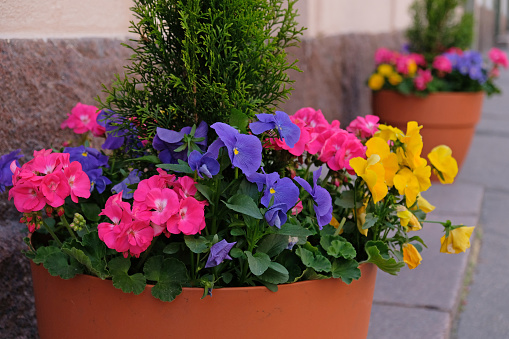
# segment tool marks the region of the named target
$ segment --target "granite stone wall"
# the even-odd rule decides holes
[[[115,73],[122,73],[131,51],[120,45],[121,41],[108,39],[76,39],[69,40],[0,40],[0,156],[18,148],[28,157],[36,149],[60,146],[65,141],[73,138],[72,131],[59,129],[60,124],[76,103],[95,104],[94,98],[101,95],[101,84],[109,85]],[[357,116],[370,113],[370,92],[365,85],[365,81],[372,70],[374,50],[381,46],[398,49],[402,41],[402,34],[397,33],[376,35],[364,34],[354,34],[316,39],[304,40],[299,48],[291,49],[291,54],[298,59],[302,73],[292,72],[291,77],[296,80],[294,92],[289,101],[279,107],[290,114],[302,107],[310,106],[322,110],[328,119],[339,119],[343,127]],[[36,322],[28,260],[21,253],[24,247],[22,240],[26,232],[25,227],[18,223],[19,215],[5,193],[0,195],[0,338],[37,338]]]

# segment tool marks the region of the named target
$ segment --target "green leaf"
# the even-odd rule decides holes
[[[140,161],[149,162],[155,164],[161,164],[161,162],[159,158],[157,156],[153,155],[145,155],[147,156],[143,156],[135,158],[130,159],[130,161]]]
[[[282,265],[278,263],[274,262],[270,262],[268,269],[261,275],[259,277],[262,281],[273,284],[279,284],[286,283],[289,278],[289,273],[287,269]]]
[[[184,245],[180,242],[174,242],[169,244],[163,249],[163,253],[168,254],[174,254],[181,250],[183,246]]]
[[[309,236],[313,234],[313,232],[301,226],[302,225],[292,224],[287,222],[281,226],[281,229],[276,230],[276,234],[280,234],[285,235],[296,237],[305,237]]]
[[[79,265],[80,264],[73,264],[68,255],[60,251],[49,254],[46,258],[43,264],[44,266],[52,276],[59,276],[63,279],[72,279],[75,275],[83,273],[83,271]]]
[[[230,234],[233,236],[244,236],[246,234],[244,230],[239,228],[234,228],[230,230]]]
[[[354,280],[358,280],[361,276],[361,272],[359,268],[358,269],[359,264],[356,260],[352,259],[348,260],[340,259],[335,259],[332,264],[332,276],[335,278],[341,278],[346,284],[350,284]]]
[[[261,214],[259,209],[257,205],[252,198],[246,195],[241,194],[237,194],[232,196],[225,205],[230,209],[237,212],[250,216],[256,219],[263,219],[263,215]]]
[[[211,198],[213,195],[214,194],[211,188],[207,186],[200,183],[196,183],[195,186],[200,193],[206,198],[209,203],[209,204],[214,205],[213,202],[213,201]]]
[[[262,239],[258,245],[257,249],[257,253],[260,252],[266,253],[271,258],[276,256],[282,252],[282,251],[288,247],[288,236],[284,235],[276,234],[269,234]]]
[[[235,108],[232,108],[229,120],[229,125],[238,129],[241,133],[245,133],[248,125],[249,119],[247,115],[241,111]]]
[[[161,263],[159,272],[151,272],[151,270],[157,269],[156,265],[152,265],[147,268],[149,270],[143,269],[146,275],[156,279],[150,279],[158,282],[155,285],[152,289],[152,295],[157,298],[163,301],[173,301],[182,291],[182,285],[186,283],[188,279],[187,274],[187,270],[185,264],[174,258],[167,258]]]
[[[384,250],[382,251],[379,249],[383,249],[385,244],[380,241],[375,242],[371,241],[367,243],[365,248],[368,258],[365,262],[369,262],[374,264],[378,266],[382,270],[390,274],[395,275],[399,272],[401,268],[405,265],[404,262],[398,262],[393,258],[388,258]]]
[[[356,257],[356,251],[352,244],[342,237],[340,236],[332,236],[328,235],[321,237],[320,242],[321,246],[326,250],[328,254],[336,258],[342,257],[346,259],[351,259]]]
[[[52,246],[45,246],[37,249],[37,252],[35,258],[33,259],[34,263],[39,264],[44,263],[49,255],[61,251],[58,247]]]
[[[130,293],[139,294],[143,292],[145,288],[146,284],[146,279],[144,275],[140,273],[137,273],[133,275],[129,275],[128,271],[131,265],[131,262],[129,258],[117,257],[108,262],[108,267],[112,276],[113,286],[120,289],[125,293]]]
[[[209,242],[205,237],[201,236],[196,237],[193,235],[185,235],[184,238],[186,246],[194,253],[202,253],[206,252],[209,248]]]
[[[362,225],[362,229],[368,229],[373,226],[374,226],[378,219],[373,213],[367,213],[366,215],[364,224]]]
[[[239,248],[235,247],[231,249],[229,254],[232,258],[236,258],[245,257],[245,256],[244,252]]]
[[[222,279],[225,284],[229,284],[231,281],[233,277],[233,274],[229,272],[226,272],[221,275],[221,277]]]
[[[99,239],[97,230],[83,235],[81,242],[74,240],[70,242],[65,242],[62,247],[62,251],[69,255],[86,267],[93,274],[102,279],[109,277],[109,274],[106,268],[107,264],[105,259],[106,251],[106,245]]]
[[[258,252],[253,255],[252,253],[248,251],[244,251],[244,254],[247,256],[249,267],[251,271],[254,275],[258,276],[264,273],[268,268],[271,262],[270,258],[266,253]]]
[[[99,221],[100,218],[99,213],[101,213],[101,209],[97,204],[93,203],[81,203],[80,206],[83,212],[85,218],[90,221],[95,222]]]
[[[149,258],[145,263],[143,269],[146,279],[151,281],[155,281],[155,282],[159,281],[161,274],[161,270],[164,258],[163,256],[159,255],[158,256],[154,256]]]
[[[161,164],[155,165],[158,167],[163,169],[170,170],[176,172],[184,173],[188,174],[193,173],[195,172],[189,167],[188,163],[185,162],[179,159],[178,160],[178,164]]]
[[[345,209],[351,209],[355,208],[355,198],[354,191],[348,190],[341,193],[340,197],[335,199],[335,204]]]
[[[296,248],[296,253],[301,259],[304,265],[308,267],[312,268],[317,271],[327,272],[331,272],[331,263],[327,258],[322,255],[318,253],[314,253],[302,247]]]

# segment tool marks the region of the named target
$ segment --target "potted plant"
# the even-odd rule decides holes
[[[21,165],[19,149],[1,157],[1,190],[7,189],[28,230],[26,255],[31,259],[40,338],[69,337],[194,337],[212,335],[226,338],[272,336],[284,336],[293,330],[302,335],[366,338],[377,267],[394,275],[406,264],[412,269],[420,265],[422,240],[412,232],[422,229],[426,213],[434,208],[420,195],[431,186],[430,175],[433,170],[445,184],[453,181],[458,167],[447,146],[439,146],[429,154],[429,162],[421,156],[423,144],[418,124],[410,121],[405,131],[378,123],[376,116],[360,117],[343,130],[338,121],[328,122],[320,111],[305,107],[291,116],[271,108],[287,91],[284,70],[295,66],[286,62],[283,47],[296,37],[293,2],[284,8],[281,1],[259,1],[203,2],[160,1],[136,2],[134,9],[140,20],[132,28],[140,34],[130,70],[132,77],[118,78],[101,108],[77,103],[61,126],[82,135],[81,144],[37,151]],[[442,253],[458,253],[467,249],[473,228],[443,222]],[[101,149],[89,147],[103,138]],[[311,324],[293,329],[294,323]],[[242,39],[242,31],[251,37]]]
[[[418,0],[412,5],[413,17],[413,24],[407,31],[407,37],[410,42],[403,52],[392,51],[384,48],[377,50],[375,57],[376,68],[368,80],[368,85],[373,91],[372,105],[374,114],[380,117],[382,121],[402,128],[409,119],[416,121],[424,126],[423,137],[426,144],[425,154],[438,144],[446,144],[450,146],[460,166],[467,154],[477,124],[480,118],[484,93],[489,96],[500,92],[493,81],[498,77],[500,67],[508,68],[508,62],[506,54],[497,48],[492,48],[488,54],[491,64],[486,63],[479,52],[468,49],[472,35],[472,19],[470,14],[466,13],[458,17],[457,12],[461,1],[442,0],[438,1]]]

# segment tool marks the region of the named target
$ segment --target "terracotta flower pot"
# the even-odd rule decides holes
[[[381,91],[373,93],[372,107],[374,114],[380,117],[380,121],[406,131],[407,121],[417,121],[419,125],[422,125],[421,134],[423,138],[424,146],[421,157],[427,158],[427,154],[437,145],[445,144],[452,149],[452,155],[457,160],[459,169],[467,155],[475,130],[476,125],[480,119],[484,92],[475,92],[471,93],[461,92],[444,92],[432,93],[426,97],[406,96],[393,91]]]
[[[183,293],[170,303],[159,301],[150,294],[150,285],[141,295],[127,294],[115,288],[111,281],[83,275],[67,280],[51,276],[43,266],[32,264],[32,273],[39,333],[41,339],[54,338],[179,338],[244,338],[366,338],[376,278],[377,267],[372,264],[361,264],[362,278],[347,285],[337,279],[308,281],[279,286],[279,292],[271,292],[264,287],[226,288],[213,290],[213,296],[200,300],[204,289],[194,288],[184,288]]]

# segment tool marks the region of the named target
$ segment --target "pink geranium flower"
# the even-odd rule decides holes
[[[146,197],[144,203],[149,211],[151,211],[150,221],[158,225],[162,225],[166,223],[170,217],[178,212],[179,202],[179,198],[177,194],[172,189],[166,188],[153,188],[148,192]]]
[[[345,168],[350,173],[354,174],[349,163],[350,159],[357,157],[365,157],[365,152],[366,148],[362,144],[360,140],[354,135],[347,132],[347,131],[342,130],[329,138],[325,143],[319,161],[326,162],[330,169],[337,171]]]
[[[180,201],[179,211],[168,220],[167,225],[167,231],[173,234],[177,234],[181,232],[186,235],[198,234],[205,226],[204,205],[191,196]]]
[[[419,69],[416,76],[413,81],[416,88],[416,89],[420,90],[424,90],[427,88],[427,84],[432,80],[431,70],[429,69],[425,70]]]
[[[196,183],[191,177],[187,176],[182,176],[184,177],[179,177],[174,185],[174,189],[181,199],[191,196],[194,197],[197,191],[196,186],[195,188]]]
[[[46,200],[44,196],[35,183],[31,181],[23,181],[25,182],[19,183],[11,188],[9,192],[9,200],[14,197],[14,202],[15,206],[19,212],[25,213],[42,210],[46,204]]]
[[[372,115],[368,115],[365,117],[359,116],[354,120],[350,124],[346,129],[349,133],[350,132],[354,134],[362,139],[366,139],[373,136],[377,132],[378,128],[379,117]]]
[[[378,65],[382,63],[386,63],[389,64],[394,63],[397,57],[398,53],[390,50],[386,48],[379,48],[375,53],[375,61],[376,65]]]
[[[91,131],[94,136],[103,136],[105,132],[105,128],[101,126],[97,123],[97,118],[99,111],[97,107],[89,105],[85,105],[79,102],[71,111],[67,119],[61,125],[62,130],[67,127],[73,129],[74,133],[81,134]]]
[[[509,62],[506,53],[501,50],[497,48],[491,48],[488,54],[489,57],[492,62],[497,66],[503,66],[504,68],[508,68],[509,64]]]
[[[86,198],[90,198],[90,189],[91,185],[90,180],[87,174],[82,170],[82,166],[78,161],[74,161],[68,167],[64,169],[64,174],[68,181],[70,188],[70,192],[71,198],[73,202],[78,203],[78,197]]]
[[[439,71],[440,72],[446,73],[450,73],[452,70],[452,64],[450,60],[446,57],[442,55],[438,55],[440,56],[436,56],[433,62],[432,67]]]
[[[53,207],[59,207],[63,205],[67,196],[69,196],[71,190],[67,179],[61,171],[56,172],[45,175],[41,182],[41,190],[48,204]]]
[[[124,225],[122,231],[119,235],[117,242],[120,246],[124,245],[125,247],[127,244],[127,250],[123,251],[118,251],[124,253],[124,257],[126,257],[130,254],[137,257],[149,247],[154,237],[154,230],[150,225],[149,221],[143,220],[136,220],[131,223]]]

